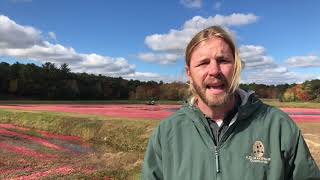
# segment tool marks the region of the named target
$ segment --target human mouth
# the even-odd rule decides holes
[[[206,85],[206,88],[210,94],[214,94],[214,95],[223,93],[225,91],[225,87],[224,83],[210,83]]]

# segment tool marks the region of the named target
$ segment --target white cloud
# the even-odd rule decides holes
[[[230,27],[231,26],[238,26],[250,24],[255,22],[259,19],[258,18],[257,16],[253,14],[248,14],[234,13],[228,16],[218,15],[220,14],[218,14],[213,17],[211,16],[207,18],[204,18],[200,16],[196,16],[189,20],[185,22],[184,26],[182,27],[185,29],[193,29],[200,30],[210,26],[217,25]]]
[[[138,58],[148,62],[155,62],[161,64],[171,64],[176,62],[181,56],[177,54],[171,53],[157,53],[159,54],[151,53],[140,53],[139,55],[138,53]]]
[[[190,40],[193,34],[194,34],[198,31],[194,30],[190,29],[191,30],[186,30],[180,31],[176,30],[172,30],[167,34],[156,34],[149,36],[145,37],[145,42],[148,47],[154,51],[162,51],[172,53],[183,53],[185,47]]]
[[[157,74],[158,73],[144,72],[134,72],[136,73],[132,73],[124,76],[124,78],[129,79],[136,79],[144,81],[149,80],[159,81],[163,79],[162,78],[161,75]]]
[[[228,16],[217,15],[213,17],[204,18],[200,16],[196,16],[189,20],[185,22],[181,30],[172,29],[166,34],[156,34],[150,35],[145,38],[145,43],[148,47],[154,51],[160,51],[164,52],[180,54],[182,55],[187,44],[196,33],[205,28],[215,25],[219,25],[228,27],[233,26],[239,26],[253,23],[257,21],[258,17],[253,14],[235,14],[235,13]]]
[[[53,44],[45,40],[41,35],[41,31],[29,26],[23,26],[16,23],[4,15],[0,15],[0,56],[7,56],[22,59],[34,60],[42,63],[47,62],[52,62],[58,64],[66,63],[70,65],[71,70],[75,72],[85,72],[97,74],[101,74],[111,76],[120,76],[135,73],[135,65],[129,64],[126,59],[121,57],[115,58],[100,55],[92,53],[93,54],[82,54],[77,52],[72,47],[68,47],[58,44]],[[49,36],[55,39],[56,35],[52,32],[48,32]]]
[[[303,74],[295,72],[289,71],[287,67],[280,66],[274,61],[272,56],[268,55],[266,50],[263,46],[247,45],[241,45],[240,48],[240,54],[241,58],[245,63],[245,68],[242,74],[242,83],[250,83],[267,84],[300,83],[306,80],[316,78],[316,75],[312,74]]]
[[[58,64],[67,63],[73,72],[83,72],[95,74],[100,74],[117,77],[120,76],[127,79],[136,79],[144,81],[152,80],[157,81],[163,80],[167,82],[174,81],[174,77],[160,75],[155,73],[145,72],[135,72],[135,65],[131,64],[123,57],[118,57],[114,58],[93,53],[89,54],[82,54],[77,52],[71,47],[66,47],[60,44],[53,44],[45,40],[41,35],[41,31],[29,26],[23,26],[16,23],[7,17],[0,14],[0,56],[7,56],[22,59],[34,60],[41,63],[48,62],[52,62]],[[153,60],[157,60],[157,58],[166,58],[168,62],[171,61],[175,61],[175,55],[171,54],[163,54],[161,55],[155,55]],[[51,39],[56,39],[56,33],[50,32],[48,34]]]
[[[68,48],[63,46],[59,44],[52,44],[48,42],[44,41],[43,42],[44,46],[34,45],[28,48],[0,48],[0,55],[9,56],[18,58],[25,59],[35,60],[40,62],[44,62],[48,61],[56,63],[77,63],[77,62],[82,60],[81,56],[72,48]]]
[[[287,68],[285,67],[278,67],[274,68],[266,69],[262,70],[262,73],[269,74],[285,74],[289,72]]]
[[[102,56],[95,54],[82,54],[81,57],[83,60],[80,62],[76,64],[72,64],[70,67],[76,72],[84,72],[96,74],[103,74],[109,76],[121,76],[134,73],[135,71],[135,66],[128,63],[128,61],[124,58],[114,58]]]
[[[186,7],[189,8],[201,8],[202,6],[202,0],[180,0],[180,3]]]
[[[271,85],[272,84],[282,84],[286,83],[290,84],[295,83],[301,83],[307,80],[314,79],[318,78],[313,74],[304,74],[292,72],[288,71],[289,72],[283,72],[277,73],[279,72],[273,72],[273,73],[268,70],[265,71],[249,71],[243,72],[243,77],[241,83],[254,83],[252,82],[259,84],[267,84]]]
[[[245,68],[254,68],[258,69],[270,67],[273,68],[276,66],[272,57],[266,54],[266,52],[265,48],[261,46],[247,45],[243,45],[239,47],[240,51],[240,54],[241,58],[245,63]]]
[[[146,72],[135,72],[131,74],[124,75],[123,78],[130,80],[131,79],[135,79],[143,81],[147,81],[152,80],[157,82],[161,81],[168,82],[172,82],[177,81],[177,78],[173,77],[174,76],[161,75],[156,73]]]
[[[320,67],[320,57],[312,55],[308,56],[295,56],[287,59],[286,62],[289,66],[294,67],[308,68],[309,67]]]
[[[17,24],[6,16],[0,15],[0,48],[10,48],[14,49],[15,48],[29,48],[34,45],[43,45],[43,42],[41,36],[41,31],[37,30],[32,27],[28,26],[24,26]]]

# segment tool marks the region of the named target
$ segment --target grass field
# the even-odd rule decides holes
[[[2,129],[2,133],[10,134],[9,130],[12,131],[11,134],[17,133],[22,134],[23,144],[26,144],[26,150],[13,146],[20,138],[12,137],[8,135],[4,136],[5,140],[13,140],[11,144],[0,144],[0,146],[14,151],[23,150],[24,153],[31,153],[36,157],[20,158],[20,156],[4,151],[0,148],[0,179],[9,176],[1,176],[5,172],[11,172],[12,178],[25,175],[32,173],[36,176],[40,172],[49,174],[54,173],[47,178],[56,179],[62,178],[77,179],[81,178],[86,179],[111,177],[114,179],[138,179],[148,139],[154,128],[161,122],[157,120],[134,119],[93,115],[86,115],[74,113],[49,112],[33,111],[10,110],[0,110],[0,123],[17,125],[22,127],[31,128],[27,130],[12,129]],[[59,145],[65,145],[63,142],[48,138],[39,130],[43,130],[57,134],[71,136],[76,136],[89,143],[89,147],[92,151],[75,156],[69,153],[46,147],[41,147],[34,145],[42,141],[33,139],[39,138],[43,138],[44,144],[52,142]],[[320,123],[297,123],[302,130],[303,134],[312,154],[319,166],[320,162]],[[37,154],[31,150],[39,152],[52,154],[57,156],[57,161],[44,159],[38,159],[34,158],[41,155]],[[294,103],[285,107],[309,107],[316,108],[313,103],[305,104],[298,104]],[[279,106],[276,101],[264,101]],[[82,145],[77,142],[71,147]],[[93,104],[97,104],[94,100]]]
[[[34,133],[39,129],[48,131],[53,133],[80,137],[87,142],[91,142],[91,147],[95,152],[74,157],[71,159],[65,160],[60,163],[69,165],[78,164],[77,168],[82,167],[93,167],[94,172],[88,175],[77,172],[62,177],[67,178],[87,178],[85,179],[111,177],[118,179],[137,179],[133,177],[139,175],[143,157],[148,139],[153,129],[160,121],[141,120],[112,118],[67,113],[37,112],[28,112],[13,110],[0,110],[0,123],[13,124],[33,129],[26,134],[32,136],[39,137],[39,133]],[[8,162],[5,168],[0,162],[0,170],[11,170],[17,168],[21,162],[17,164],[13,162],[19,162],[17,156],[0,151],[2,162]],[[42,164],[46,164],[45,169],[38,168],[37,171],[45,171],[56,167],[58,162],[50,161],[50,164],[46,161],[42,163],[36,159],[31,158],[27,158],[26,167],[34,165],[36,161]],[[64,157],[69,155],[61,152],[58,157]],[[4,160],[9,158],[9,161]]]
[[[317,163],[318,167],[320,164],[320,123],[298,123],[299,128],[301,129],[306,142],[308,146],[313,157]]]
[[[312,102],[280,102],[279,100],[275,99],[263,99],[263,103],[264,101],[265,103],[276,107],[283,108],[283,107],[290,108],[315,108],[319,109],[320,107],[320,103]]]

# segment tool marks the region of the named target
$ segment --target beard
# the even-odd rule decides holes
[[[193,83],[191,84],[192,88],[192,90],[208,107],[213,108],[221,108],[225,107],[232,98],[232,94],[230,93],[229,92],[229,84],[225,77],[222,75],[219,76],[215,78],[211,78],[206,80],[201,84]],[[214,82],[216,83],[218,82],[223,84],[222,88],[224,89],[224,92],[220,94],[215,95],[206,93],[208,85],[210,82]]]

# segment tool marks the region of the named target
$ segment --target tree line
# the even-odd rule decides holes
[[[151,81],[127,80],[120,77],[110,77],[85,73],[77,73],[71,72],[67,64],[63,64],[58,67],[53,63],[47,62],[39,66],[32,63],[24,64],[17,62],[11,65],[5,62],[0,62],[0,99],[19,99],[52,100],[123,100],[131,99],[132,100],[182,100],[187,98],[188,94],[188,87],[185,83],[179,82],[168,83]],[[291,84],[271,85],[257,84],[253,83],[249,84],[241,84],[240,87],[247,90],[253,90],[262,98],[267,98],[278,99],[282,101],[311,101],[320,102],[320,80],[312,80],[299,84]]]

